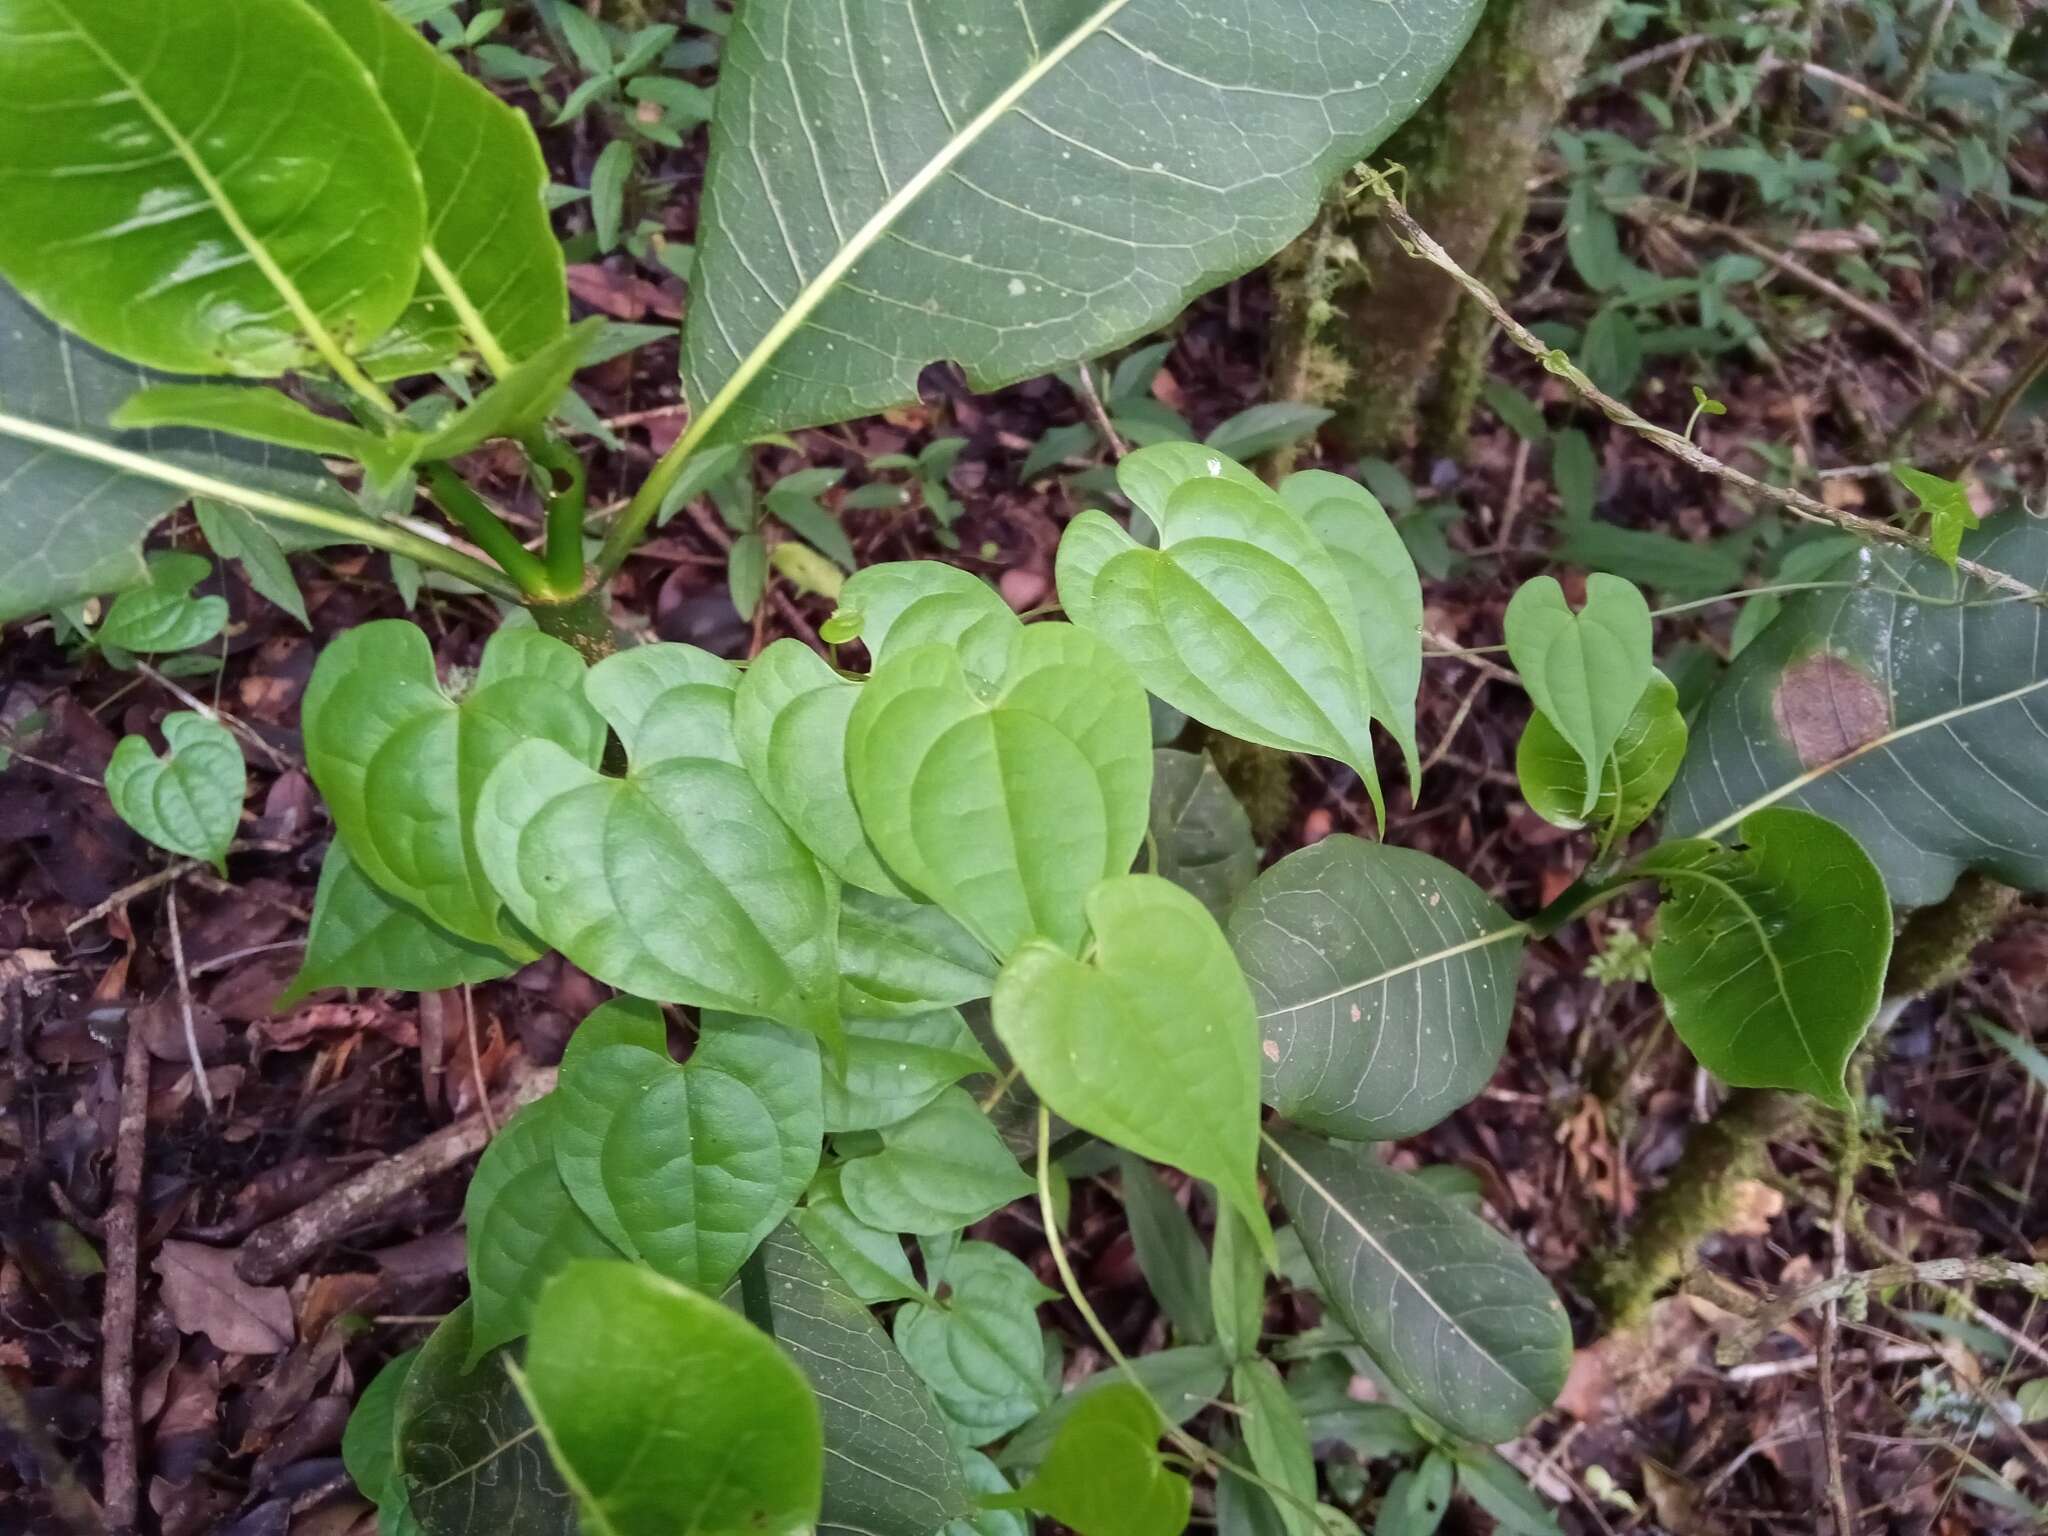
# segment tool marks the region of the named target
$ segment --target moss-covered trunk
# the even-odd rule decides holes
[[[1467,270],[1485,271],[1503,230],[1519,230],[1534,155],[1556,124],[1612,0],[1492,0],[1472,40],[1442,87],[1376,158],[1394,160],[1408,169],[1407,200],[1417,218]],[[1349,373],[1342,397],[1325,401],[1339,412],[1335,426],[1351,448],[1368,451],[1384,450],[1406,435],[1420,398],[1429,387],[1459,304],[1459,290],[1445,274],[1406,255],[1388,229],[1362,204],[1354,228],[1318,226],[1324,249],[1344,238],[1357,247],[1357,280],[1339,292],[1326,337],[1317,337],[1336,354],[1319,374]],[[1472,362],[1451,358],[1445,385],[1449,410],[1436,412],[1438,421],[1463,415],[1460,399],[1469,404]]]

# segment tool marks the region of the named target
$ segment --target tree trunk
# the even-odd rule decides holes
[[[1388,143],[1381,156],[1407,168],[1406,200],[1418,220],[1466,270],[1483,271],[1503,229],[1519,229],[1533,157],[1558,120],[1607,13],[1611,0],[1493,0],[1470,43],[1431,102]],[[1348,235],[1360,254],[1360,280],[1337,298],[1331,343],[1352,381],[1337,408],[1336,429],[1350,448],[1380,452],[1405,438],[1458,308],[1459,291],[1447,275],[1406,255],[1388,228],[1363,209]],[[1450,379],[1443,399],[1453,408],[1470,398],[1467,378]],[[1333,233],[1319,224],[1326,250]]]

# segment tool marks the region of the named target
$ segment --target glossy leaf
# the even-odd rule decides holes
[[[36,613],[88,596],[140,584],[146,576],[141,544],[145,532],[193,494],[192,477],[204,476],[291,499],[323,514],[346,518],[352,504],[317,459],[212,432],[155,430],[115,433],[107,419],[127,397],[162,378],[92,348],[46,320],[5,284],[0,282],[0,484],[0,546],[9,556],[0,573],[0,622]],[[175,477],[175,484],[139,471],[143,464]]]
[[[847,1017],[844,1059],[824,1064],[824,1129],[834,1132],[876,1129],[895,1124],[923,1108],[946,1088],[966,1077],[995,1071],[974,1034],[956,1009],[947,1008],[925,1013],[879,1018]]]
[[[751,663],[738,686],[733,710],[734,730],[744,764],[757,787],[820,862],[846,882],[888,897],[905,895],[868,845],[847,779],[846,742],[848,720],[860,695],[860,686],[845,679],[803,642],[787,638],[774,642]]]
[[[821,1528],[877,1536],[925,1536],[969,1510],[970,1498],[957,1458],[933,1400],[866,1308],[796,1233],[786,1226],[770,1236],[760,1248],[779,1340],[814,1386],[822,1411],[827,1460]]]
[[[699,246],[682,365],[689,401],[716,441],[851,417],[914,399],[919,371],[934,360],[961,359],[976,391],[1036,375],[1150,331],[1198,293],[1260,262],[1306,226],[1325,186],[1413,110],[1457,53],[1478,6],[1459,0],[1419,13],[1358,14],[1338,0],[1301,0],[1268,17],[1226,66],[1183,10],[1156,0],[1129,0],[1056,12],[992,11],[967,31],[923,24],[910,10],[856,17],[823,0],[799,0],[790,10],[740,11],[723,46],[707,197],[720,213]],[[772,157],[741,152],[763,122],[780,123],[796,152]],[[918,88],[895,88],[907,68]]]
[[[994,588],[971,573],[935,560],[884,563],[862,569],[847,580],[839,597],[839,613],[858,621],[857,635],[866,646],[876,668],[894,652],[932,643],[956,644],[970,673],[992,677],[1004,666],[1019,620]]]
[[[813,1040],[772,1023],[707,1015],[696,1049],[684,1066],[673,1066],[618,1105],[600,1154],[603,1190],[635,1253],[660,1274],[703,1291],[719,1292],[766,1235],[783,1221],[817,1169],[821,1143],[818,1053]]]
[[[1270,1237],[1257,1184],[1258,1096],[1258,1027],[1249,989],[1221,929],[1194,897],[1156,876],[1121,876],[1098,883],[1085,901],[1094,948],[1086,963],[1040,940],[1026,945],[1007,963],[994,991],[994,1030],[1032,1087],[1055,1113],[1086,1131],[1210,1182],[1243,1215],[1270,1254]]]
[[[335,33],[306,7],[255,0],[137,8],[120,0],[6,0],[0,25],[0,193],[11,215],[0,230],[0,271],[50,317],[95,345],[150,367],[186,373],[268,376],[344,358],[380,335],[403,310],[417,277],[426,210],[412,156],[369,81]]]
[[[1147,871],[1169,880],[1194,894],[1221,922],[1258,872],[1259,855],[1246,812],[1207,755],[1160,749],[1154,751],[1154,771],[1146,850],[1139,861],[1155,860]]]
[[[1583,811],[1586,782],[1584,765],[1576,751],[1544,713],[1533,714],[1517,745],[1516,772],[1525,800],[1547,822],[1574,829],[1589,825],[1600,828],[1603,846],[1611,846],[1650,818],[1678,773],[1686,751],[1687,729],[1674,684],[1654,671],[1603,765],[1600,784],[1590,816]]]
[[[1651,957],[1652,976],[1673,1026],[1701,1064],[1735,1086],[1797,1088],[1841,1109],[1849,1104],[1843,1081],[1849,1057],[1877,1011],[1892,943],[1894,921],[1881,876],[1852,835],[1810,812],[1781,807],[1755,811],[1740,824],[1741,850],[1700,839],[1664,844],[1638,860],[1632,872],[1658,877],[1665,893]]]
[[[898,1310],[893,1325],[894,1339],[904,1358],[931,1391],[939,1407],[970,1445],[984,1445],[1031,1419],[1051,1401],[1052,1389],[1046,1380],[1045,1349],[1036,1315],[1036,1307],[1053,1296],[1021,1261],[996,1245],[972,1241],[961,1244],[946,1267],[943,1299],[930,1304],[913,1303]]]
[[[410,462],[415,439],[408,435],[385,438],[355,423],[317,413],[278,390],[237,384],[179,384],[150,385],[125,399],[110,419],[110,425],[121,431],[185,427],[218,431],[306,453],[352,460],[366,466],[374,478],[387,482],[402,474]]]
[[[426,215],[419,284],[392,330],[377,338],[363,359],[374,377],[388,378],[427,371],[472,346],[499,377],[555,340],[567,326],[563,260],[543,202],[549,176],[526,116],[477,83],[376,0],[309,0],[369,72],[382,101],[412,153],[424,191]]]
[[[115,748],[103,777],[114,809],[128,825],[157,846],[176,854],[209,862],[225,877],[225,855],[237,829],[246,789],[246,770],[240,748],[224,725],[197,713],[180,711],[165,717],[160,728],[168,751],[160,759],[144,736],[128,735]]]
[[[1462,873],[1427,855],[1339,834],[1291,854],[1259,877],[1231,914],[1230,938],[1257,1005],[1264,1098],[1288,1118],[1327,1134],[1354,1139],[1396,1139],[1429,1128],[1478,1093],[1496,1068],[1511,1019],[1524,930]]]
[[[488,778],[476,815],[478,850],[492,884],[517,919],[598,979],[636,996],[771,1019],[836,1042],[839,1034],[835,932],[837,891],[738,765],[731,730],[730,665],[685,647],[660,646],[611,657],[589,673],[589,697],[617,730],[634,762],[623,780],[603,775],[550,742],[530,741],[501,758]]]
[[[1186,1424],[1223,1394],[1229,1365],[1214,1346],[1186,1346],[1147,1353],[1131,1358],[1131,1370],[1152,1400],[1177,1424]],[[1071,1415],[1091,1397],[1126,1380],[1122,1370],[1111,1367],[1094,1374],[1063,1393],[1055,1402],[1005,1443],[997,1457],[1005,1468],[1029,1470],[1041,1463]]]
[[[492,1351],[471,1367],[473,1305],[466,1302],[442,1321],[419,1352],[399,1392],[396,1427],[399,1473],[409,1513],[424,1536],[494,1536],[516,1530],[520,1536],[578,1536],[577,1507],[506,1367],[513,1361],[510,1349]]]
[[[1583,768],[1580,815],[1591,817],[1599,794],[1602,768],[1628,724],[1652,674],[1652,626],[1646,602],[1632,584],[1618,577],[1597,573],[1587,577],[1585,607],[1574,615],[1554,577],[1540,576],[1522,584],[1509,603],[1504,622],[1509,654],[1536,708],[1578,755]]]
[[[2040,835],[2048,796],[2048,637],[2035,606],[1957,578],[1931,557],[1865,547],[1832,574],[1854,587],[1787,596],[1782,613],[1730,668],[1695,721],[1691,747],[1671,798],[1670,835],[1722,836],[1755,808],[1778,803],[1813,811],[1849,831],[1877,865],[1895,904],[1914,907],[1940,901],[1966,867],[2028,891],[2048,890],[2048,842]],[[2009,515],[1963,543],[1963,554],[2037,588],[2048,584],[2048,526]]]
[[[951,1233],[1030,1193],[1033,1185],[989,1121],[963,1089],[949,1088],[911,1117],[881,1131],[883,1150],[845,1164],[841,1176],[845,1203],[861,1221],[883,1230],[921,1234]]]
[[[1893,475],[1914,497],[1929,519],[1929,542],[1935,556],[1953,570],[1964,535],[1980,527],[1980,518],[1970,502],[1967,490],[1959,483],[1907,465],[1894,465]]]
[[[1518,1247],[1482,1221],[1413,1179],[1385,1167],[1370,1148],[1342,1147],[1299,1132],[1283,1132],[1274,1143],[1266,1166],[1334,1311],[1394,1384],[1432,1418],[1458,1434],[1490,1445],[1513,1438],[1550,1405],[1562,1386],[1571,1355],[1571,1336],[1562,1305]]]
[[[191,508],[209,547],[223,560],[236,560],[240,565],[244,579],[255,592],[292,615],[309,632],[312,625],[278,531],[243,508],[204,498],[194,498]]]
[[[790,1222],[859,1301],[871,1304],[898,1301],[930,1302],[930,1296],[916,1280],[898,1234],[871,1227],[852,1214],[839,1197],[836,1173],[828,1171],[818,1181],[826,1190],[813,1189],[804,1206],[793,1214]]]
[[[977,681],[952,646],[934,643],[896,651],[863,689],[846,732],[848,773],[864,827],[892,874],[945,909],[997,955],[1008,955],[1027,939],[1040,936],[1071,952],[1080,945],[1082,896],[1098,879],[1127,870],[1144,836],[1152,766],[1149,723],[1143,691],[1105,646],[1072,626],[1046,623],[1015,631],[1002,675]]]
[[[1277,1369],[1265,1359],[1248,1359],[1237,1364],[1232,1371],[1232,1396],[1242,1410],[1238,1426],[1254,1470],[1268,1482],[1312,1507],[1315,1503],[1317,1485],[1315,1463],[1307,1428]],[[1321,1536],[1319,1523],[1295,1504],[1277,1498],[1273,1500],[1281,1525],[1292,1536]]]
[[[839,934],[839,955],[848,1010],[869,1016],[916,1014],[985,998],[992,990],[998,967],[993,958],[955,919],[933,906],[879,896],[850,887],[842,893]]]
[[[774,1340],[716,1300],[625,1262],[581,1262],[568,1267],[548,1284],[536,1309],[521,1380],[534,1416],[577,1497],[587,1528],[619,1536],[670,1536],[679,1529],[721,1536],[796,1536],[816,1524],[822,1495],[824,1447],[819,1405],[806,1379]]]
[[[603,1180],[602,1159],[606,1138],[626,1107],[677,1067],[668,1053],[666,1025],[659,1007],[642,999],[621,997],[598,1006],[577,1025],[564,1050],[556,1090],[551,1096],[555,1106],[553,1157],[558,1174],[573,1199],[607,1240],[629,1257],[640,1256],[613,1206]]]
[[[226,599],[216,594],[193,596],[192,589],[213,571],[210,562],[194,554],[164,550],[148,557],[148,584],[121,593],[110,606],[95,636],[101,643],[144,654],[173,652],[196,647],[216,637],[225,626],[229,611]]]
[[[1189,1480],[1166,1467],[1156,1445],[1165,1428],[1155,1407],[1136,1387],[1121,1381],[1106,1386],[1075,1407],[1039,1468],[1016,1494],[987,1500],[996,1507],[1026,1507],[1047,1514],[1083,1536],[1178,1536],[1187,1526],[1192,1496]]]
[[[434,991],[507,976],[520,967],[517,959],[451,932],[374,884],[356,865],[338,839],[329,845],[316,891],[304,960],[288,991],[273,1005],[281,1010],[315,990],[336,987],[381,988],[413,992]]]
[[[1119,484],[1160,531],[1157,550],[1138,543],[1101,512],[1085,512],[1068,525],[1057,555],[1059,597],[1075,623],[1099,635],[1132,667],[1148,691],[1203,723],[1249,741],[1343,760],[1362,776],[1376,807],[1382,806],[1370,733],[1376,691],[1359,634],[1354,594],[1335,555],[1286,504],[1260,483],[1224,473],[1222,457],[1212,454],[1190,473],[1183,444],[1133,453],[1119,467]]]
[[[301,706],[308,767],[356,864],[376,885],[463,937],[526,961],[538,953],[531,941],[503,919],[504,902],[485,875],[479,840],[478,807],[487,776],[522,742],[544,742],[565,761],[595,767],[604,746],[603,723],[582,697],[583,662],[569,646],[532,630],[500,629],[487,644],[475,684],[459,703],[441,690],[427,636],[411,623],[385,619],[347,630],[323,649]]]

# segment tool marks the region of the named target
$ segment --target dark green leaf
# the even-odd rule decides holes
[[[1209,1256],[1188,1215],[1143,1159],[1119,1152],[1118,1165],[1128,1227],[1139,1265],[1161,1308],[1171,1320],[1181,1343],[1209,1343],[1216,1337],[1210,1299]]]
[[[883,1150],[847,1163],[842,1171],[842,1187],[847,1206],[866,1224],[888,1231],[932,1234],[953,1232],[1030,1193],[1033,1186],[987,1118],[963,1089],[948,1088],[915,1115],[881,1131]]]
[[[627,1106],[677,1068],[667,1049],[666,1026],[659,1006],[636,998],[614,998],[589,1013],[576,1028],[565,1047],[554,1095],[553,1156],[557,1172],[573,1199],[608,1241],[629,1257],[640,1256],[613,1206],[603,1178],[603,1154],[607,1136]]]
[[[194,498],[193,510],[209,546],[219,558],[239,560],[250,588],[297,619],[305,628],[311,628],[304,601],[281,543],[271,528],[245,509],[209,499]]]
[[[94,637],[102,643],[142,654],[173,652],[188,649],[212,640],[225,626],[229,612],[226,599],[216,594],[193,597],[192,588],[211,574],[211,564],[200,555],[165,550],[148,556],[148,584],[121,593],[112,603]]]
[[[998,969],[994,959],[958,922],[934,906],[879,896],[849,886],[842,894],[839,934],[839,957],[849,1012],[875,1016],[923,1013],[988,997]]]
[[[1234,414],[1208,433],[1204,444],[1239,462],[1249,461],[1313,434],[1336,413],[1328,409],[1300,402],[1280,401],[1259,403]]]
[[[1232,1372],[1232,1396],[1242,1410],[1238,1425],[1254,1469],[1269,1483],[1313,1507],[1317,1488],[1315,1462],[1305,1423],[1276,1368],[1266,1360],[1254,1358],[1237,1363]],[[1283,1528],[1292,1536],[1321,1536],[1320,1524],[1294,1502],[1274,1498]]]
[[[966,1077],[994,1071],[986,1054],[957,1009],[946,1007],[929,1012],[881,1017],[847,1016],[844,1059],[824,1063],[824,1129],[837,1132],[877,1129],[898,1123],[921,1109],[946,1088]]]
[[[1185,1424],[1222,1394],[1229,1365],[1214,1346],[1186,1346],[1133,1357],[1130,1367],[1152,1399],[1177,1423]],[[997,1457],[1003,1467],[1026,1470],[1040,1464],[1073,1412],[1092,1396],[1125,1380],[1122,1370],[1109,1367],[1068,1390],[1006,1443]]]
[[[1504,623],[1509,654],[1535,706],[1578,755],[1583,766],[1581,815],[1590,816],[1598,798],[1602,768],[1630,719],[1652,673],[1650,616],[1640,592],[1620,578],[1596,574],[1587,579],[1585,606],[1574,615],[1555,579],[1544,575],[1522,584],[1509,604]]]

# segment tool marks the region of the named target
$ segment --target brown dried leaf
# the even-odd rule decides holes
[[[240,1279],[234,1270],[238,1252],[176,1240],[163,1242],[151,1266],[162,1281],[164,1304],[181,1333],[202,1334],[224,1352],[236,1354],[275,1354],[290,1348],[294,1340],[293,1312],[288,1294],[282,1287],[256,1287]]]

